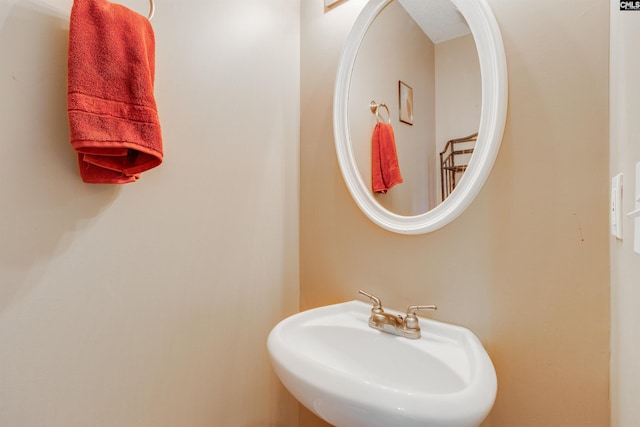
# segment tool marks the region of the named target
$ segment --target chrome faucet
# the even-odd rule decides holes
[[[372,301],[373,305],[369,319],[368,325],[373,328],[385,332],[411,339],[417,339],[421,337],[421,332],[418,318],[416,314],[417,310],[437,310],[437,306],[433,305],[427,305],[423,306],[415,305],[411,306],[407,309],[406,316],[396,315],[384,312],[380,299],[359,289],[359,293],[367,297]]]

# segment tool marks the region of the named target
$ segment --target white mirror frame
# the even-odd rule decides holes
[[[401,216],[386,209],[375,200],[372,192],[359,173],[350,138],[348,122],[348,96],[355,59],[366,32],[376,17],[392,0],[369,0],[356,20],[347,40],[339,62],[334,98],[334,108],[333,113],[335,142],[338,160],[345,183],[355,202],[370,220],[387,230],[402,234],[421,234],[439,229],[459,216],[470,204],[482,188],[491,171],[499,150],[505,126],[508,97],[508,80],[505,53],[501,35],[493,13],[485,0],[451,0],[466,20],[474,37],[478,52],[481,73],[482,95],[480,124],[475,150],[465,173],[453,192],[439,205],[423,214],[412,216]]]

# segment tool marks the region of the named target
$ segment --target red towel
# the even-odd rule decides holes
[[[71,146],[78,152],[81,179],[85,182],[122,184],[135,181],[141,173],[159,165],[163,158],[162,137],[154,94],[155,58],[155,39],[153,30],[147,18],[120,5],[104,0],[74,0],[70,18],[68,72],[68,114],[70,125]]]
[[[403,182],[399,167],[393,129],[390,123],[378,122],[374,129],[372,140],[372,188],[374,192],[386,194],[389,189],[395,185]]]

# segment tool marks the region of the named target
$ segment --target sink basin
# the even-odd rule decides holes
[[[285,319],[275,326],[268,337],[268,347],[274,369],[282,383],[304,406],[329,423],[338,427],[425,427],[472,427],[480,425],[493,406],[497,390],[496,374],[490,359],[477,337],[470,330],[457,326],[421,318],[422,338],[413,340],[382,332],[368,326],[371,305],[357,300],[301,312]],[[391,310],[385,309],[389,313],[400,314]]]

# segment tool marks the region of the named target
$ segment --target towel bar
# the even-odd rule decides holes
[[[385,103],[381,103],[379,104],[374,100],[372,100],[369,105],[370,108],[372,113],[376,115],[378,122],[383,121],[379,113],[379,108],[383,108],[386,110],[388,118],[388,122],[391,123],[391,119],[389,109]]]
[[[155,5],[153,0],[150,0],[150,11],[148,16],[148,20],[151,21],[152,21],[155,11]]]

